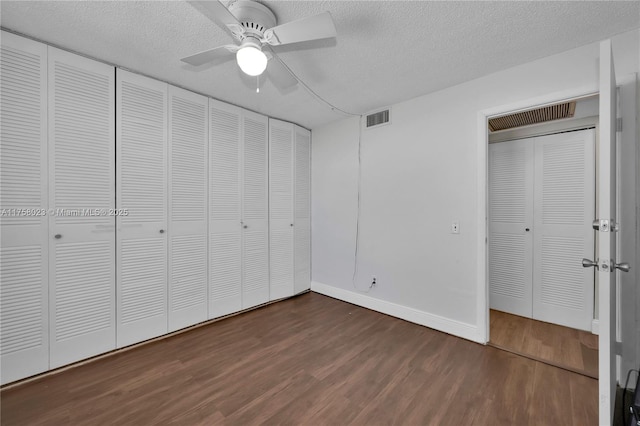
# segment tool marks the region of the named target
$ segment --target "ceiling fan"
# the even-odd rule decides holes
[[[264,72],[269,62],[268,75],[279,88],[286,88],[297,84],[297,80],[283,64],[276,60],[268,61],[273,57],[269,51],[265,52],[264,45],[277,46],[335,37],[336,31],[331,15],[327,12],[275,26],[277,21],[272,11],[263,4],[250,0],[242,0],[231,3],[228,9],[219,0],[187,1],[193,7],[230,34],[238,44],[223,45],[180,59],[187,64],[197,66],[218,60],[230,59],[234,53],[238,64],[243,72],[251,76],[259,76]]]

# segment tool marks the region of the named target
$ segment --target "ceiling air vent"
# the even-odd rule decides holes
[[[537,109],[522,112],[500,117],[489,119],[488,123],[490,131],[496,131],[509,129],[529,125],[550,121],[561,119],[570,118],[574,116],[576,105],[576,101],[553,105]]]
[[[390,122],[390,110],[386,110],[380,111],[366,116],[366,127],[368,128],[382,125],[386,124]]]

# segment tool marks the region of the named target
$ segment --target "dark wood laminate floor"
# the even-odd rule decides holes
[[[495,310],[490,310],[490,341],[498,347],[513,351],[520,354],[542,360],[573,370],[580,372],[594,378],[598,378],[598,336],[588,332],[522,317]]]
[[[355,425],[399,424],[408,425],[597,425],[597,381],[589,378],[490,347],[477,344],[317,294],[310,293],[234,317],[3,391],[0,394],[2,425],[202,424],[246,425],[250,424]]]

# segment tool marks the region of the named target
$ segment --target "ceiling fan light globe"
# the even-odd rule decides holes
[[[261,50],[252,46],[245,46],[238,50],[236,54],[236,57],[238,65],[245,74],[252,76],[256,76],[260,75],[265,71],[267,64],[267,57]]]

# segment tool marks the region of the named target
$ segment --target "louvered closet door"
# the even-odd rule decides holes
[[[167,110],[167,84],[117,69],[116,87],[117,207],[128,211],[128,215],[117,217],[117,346],[122,347],[167,333]]]
[[[581,266],[582,258],[594,259],[594,234],[591,224],[595,216],[595,130],[584,130],[535,138],[535,217],[533,285],[533,318],[584,330],[591,330],[593,314],[594,290],[594,269]]]
[[[169,245],[169,258],[168,269],[169,287],[168,298],[169,331],[176,330],[207,320],[207,135],[208,98],[175,87],[169,86],[169,227],[168,231]]]
[[[47,193],[47,46],[8,33],[1,32],[0,108],[0,314],[0,383],[4,384],[45,371],[49,368],[48,312],[48,227],[46,214],[40,214],[48,210]]]
[[[294,224],[294,292],[297,294],[310,288],[311,275],[310,252],[311,247],[310,204],[311,187],[310,182],[310,162],[311,132],[298,126],[295,126],[294,156],[295,160],[295,190],[294,194],[295,200],[294,209],[295,213]]]
[[[241,109],[209,98],[209,293],[209,318],[214,318],[242,310],[242,239],[241,216],[241,172],[242,168],[241,155]]]
[[[269,118],[269,212],[270,248],[269,252],[270,260],[270,300],[275,300],[294,295],[294,243],[294,212],[293,208],[294,194],[294,171],[293,156],[294,128],[293,124]]]
[[[531,160],[533,153],[533,145],[530,139],[489,145],[489,262],[490,306],[494,309],[531,318],[532,312],[532,280],[533,164]]]
[[[113,67],[49,47],[49,206],[57,211],[50,218],[50,367],[54,368],[107,351],[115,349],[115,196],[114,95],[115,71]]]
[[[265,116],[242,110],[243,134],[243,162],[242,203],[243,243],[242,247],[243,261],[242,276],[243,280],[242,307],[247,308],[261,304],[269,301],[269,242],[268,219],[268,120]]]

